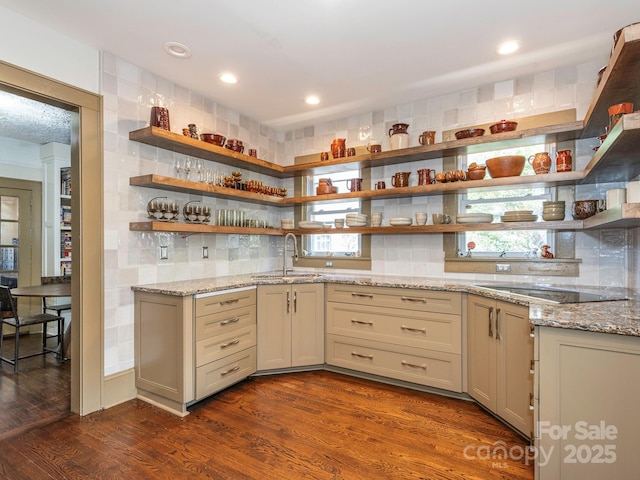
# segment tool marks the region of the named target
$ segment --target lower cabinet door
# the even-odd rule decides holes
[[[400,347],[392,345],[349,337],[328,335],[326,360],[328,364],[363,372],[456,392],[462,392],[462,377],[461,355],[421,349],[410,347]]]
[[[205,365],[196,369],[196,400],[201,399],[240,381],[256,372],[256,348],[254,346]]]

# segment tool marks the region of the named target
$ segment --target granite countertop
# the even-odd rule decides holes
[[[630,300],[581,303],[577,304],[553,304],[543,301],[502,292],[488,290],[475,286],[476,282],[417,277],[380,275],[345,275],[323,274],[316,276],[294,276],[283,278],[276,272],[177,281],[153,284],[132,286],[132,290],[140,292],[157,293],[176,296],[187,296],[258,285],[305,283],[329,283],[461,292],[475,294],[530,307],[530,320],[533,325],[580,330],[640,337],[640,296],[636,290],[613,288],[576,287],[575,289],[603,294],[626,296]],[[485,285],[493,282],[480,282]]]

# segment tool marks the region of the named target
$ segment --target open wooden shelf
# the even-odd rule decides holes
[[[282,166],[262,160],[202,141],[156,127],[146,127],[129,133],[130,140],[157,147],[194,157],[217,162],[238,169],[242,169],[281,178],[291,176],[290,174],[286,174]]]
[[[637,80],[640,76],[640,24],[625,27],[610,58],[607,67],[597,88],[594,97],[585,117],[582,138],[595,137],[604,133],[604,128],[609,122],[608,108],[613,105],[628,102],[633,102],[636,109],[640,107],[640,84]]]
[[[191,194],[199,194],[206,196],[225,198],[238,200],[251,203],[269,204],[280,206],[284,204],[284,198],[276,196],[250,192],[217,186],[209,184],[153,174],[149,174],[130,178],[130,185],[176,192]]]
[[[481,180],[463,181],[404,187],[341,193],[300,197],[293,197],[284,199],[285,205],[293,205],[335,200],[341,200],[357,198],[370,199],[379,199],[440,195],[450,193],[465,193],[471,190],[492,190],[510,189],[522,187],[545,187],[563,185],[572,185],[580,182],[584,177],[584,172],[579,171],[556,173],[511,177],[506,177],[493,179],[489,178]]]
[[[640,113],[631,113],[623,116],[609,133],[585,169],[585,177],[582,183],[606,183],[627,181],[640,175],[640,163],[637,159],[640,143]]]
[[[528,145],[532,143],[544,143],[565,141],[580,138],[582,131],[582,122],[573,122],[563,124],[553,125],[492,135],[438,143],[432,145],[411,147],[403,149],[370,154],[365,154],[309,163],[303,163],[285,167],[286,172],[295,176],[329,174],[353,169],[393,165],[410,162],[440,158],[470,153],[476,153]]]
[[[207,224],[171,222],[150,221],[130,222],[129,231],[150,232],[181,233],[184,234],[206,233],[227,234],[256,235],[283,235],[283,230],[274,228],[258,228],[219,226]]]
[[[584,220],[583,225],[584,229],[620,228],[636,227],[640,226],[640,203],[634,203],[630,204],[625,204],[610,208]]]
[[[426,225],[365,227],[328,228],[312,229],[299,229],[285,230],[298,235],[323,234],[371,234],[375,235],[394,234],[406,234],[449,233],[470,231],[521,230],[570,230],[581,229],[583,221],[556,221],[487,223],[481,223]]]

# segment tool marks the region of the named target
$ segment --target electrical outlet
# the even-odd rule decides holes
[[[328,267],[333,267],[333,262],[331,261],[326,261],[326,262],[325,266]]]
[[[504,273],[506,272],[510,272],[511,270],[511,265],[509,264],[496,264],[496,272]]]
[[[168,247],[166,246],[160,246],[160,258],[161,260],[165,260],[168,259]]]
[[[209,257],[209,253],[208,246],[203,246],[202,249],[202,258],[204,259],[208,259]]]

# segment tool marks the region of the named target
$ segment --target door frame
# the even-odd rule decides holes
[[[72,306],[73,318],[71,332],[71,411],[83,415],[99,410],[103,407],[104,373],[103,365],[104,343],[104,312],[103,223],[103,96],[55,80],[4,62],[0,60],[0,89],[78,113],[72,116],[71,147],[71,173],[74,180],[72,200],[72,238],[74,253],[72,283]]]

